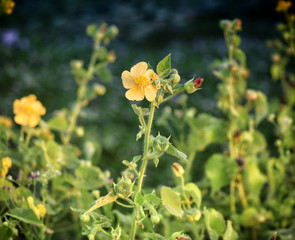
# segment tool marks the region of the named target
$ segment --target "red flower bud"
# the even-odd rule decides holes
[[[204,80],[203,78],[198,78],[192,82],[194,83],[193,89],[198,89],[201,85]]]

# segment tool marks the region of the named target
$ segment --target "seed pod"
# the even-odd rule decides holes
[[[128,183],[124,181],[120,181],[117,185],[114,186],[114,190],[115,190],[117,196],[121,198],[125,198],[129,197],[132,193],[132,188],[131,184]]]

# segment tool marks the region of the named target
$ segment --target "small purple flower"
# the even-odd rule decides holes
[[[8,185],[7,190],[9,191],[11,189]]]
[[[2,189],[5,190],[6,186],[3,186]]]
[[[39,174],[38,175],[37,173],[36,178],[39,178]]]
[[[20,179],[21,177],[21,175],[19,173],[16,177],[18,178],[16,179]]]

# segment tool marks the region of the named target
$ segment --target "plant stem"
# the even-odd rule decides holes
[[[189,155],[187,164],[185,168],[185,180],[187,181],[191,181],[192,174],[191,173],[191,169],[196,155],[197,151],[194,151]]]
[[[144,149],[143,157],[142,159],[143,161],[139,175],[138,185],[137,192],[141,192],[142,185],[143,179],[147,164],[148,159],[146,156],[148,152],[150,136],[151,128],[153,120],[155,108],[155,101],[154,101],[151,103],[150,112],[148,123],[145,134]],[[130,240],[134,240],[135,239],[136,231],[136,226],[137,228],[136,221],[136,215],[134,214],[133,220],[131,233],[130,238]]]

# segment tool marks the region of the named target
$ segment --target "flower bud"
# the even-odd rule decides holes
[[[96,94],[100,96],[104,95],[106,91],[106,89],[103,85],[99,84],[94,84],[94,89]]]
[[[153,225],[157,225],[155,224],[159,223],[160,219],[158,215],[152,215],[150,218],[151,221]]]
[[[112,50],[111,50],[108,55],[107,58],[108,61],[111,62],[115,62],[116,58],[115,52]]]
[[[130,184],[124,181],[120,181],[117,185],[115,183],[114,185],[114,189],[116,193],[117,196],[121,198],[125,198],[129,197],[132,193],[132,188]]]
[[[191,222],[195,222],[194,221],[196,222],[200,220],[202,214],[200,210],[196,208],[191,208],[193,209],[190,209],[186,211],[186,215],[187,219]]]
[[[84,135],[84,128],[82,127],[76,127],[76,129],[75,130],[78,137],[83,137]]]
[[[242,28],[242,23],[241,19],[235,19],[234,21],[235,25],[235,29],[238,31],[240,31]]]
[[[71,63],[72,68],[78,70],[78,69],[82,69],[83,67],[84,62],[80,60],[72,60]]]
[[[182,177],[184,173],[184,171],[183,167],[179,164],[175,162],[174,164],[173,162],[173,171],[176,177]]]
[[[258,95],[256,91],[249,89],[248,89],[246,93],[246,99],[249,101],[255,101],[258,97]]]
[[[174,86],[180,82],[181,78],[177,72],[175,74],[174,72],[171,76],[173,85]]]
[[[98,190],[94,190],[93,189],[92,194],[97,200],[100,196],[100,191]]]
[[[201,85],[204,80],[203,78],[198,78],[194,80],[192,79],[185,83],[184,86],[185,91],[189,94],[191,94],[198,90],[198,89]]]
[[[114,25],[113,25],[109,27],[109,31],[110,33],[112,38],[116,37],[117,36],[119,32],[118,28]]]
[[[89,222],[90,220],[90,216],[88,214],[84,214],[80,216],[80,220],[85,223]]]

